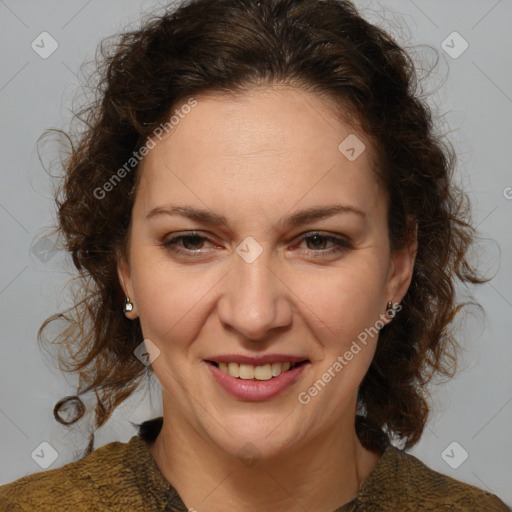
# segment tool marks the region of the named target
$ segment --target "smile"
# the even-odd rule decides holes
[[[212,376],[214,381],[222,389],[234,398],[244,401],[260,401],[274,398],[292,387],[311,363],[310,360],[297,357],[292,360],[288,361],[282,356],[275,359],[267,356],[263,359],[234,356],[220,356],[217,361],[209,359],[203,361]],[[252,359],[254,364],[249,363],[248,359]],[[226,362],[228,358],[233,360]],[[234,361],[235,357],[239,360]],[[281,361],[274,360],[281,359]]]

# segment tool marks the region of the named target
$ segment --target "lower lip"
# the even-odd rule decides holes
[[[261,401],[270,399],[277,396],[292,386],[299,378],[309,363],[304,363],[292,369],[282,373],[277,377],[264,381],[254,380],[256,379],[247,380],[233,377],[219,369],[211,363],[205,362],[214,377],[219,385],[232,396],[238,399],[248,401]]]

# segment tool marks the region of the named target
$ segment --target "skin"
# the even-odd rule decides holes
[[[361,446],[354,429],[357,390],[374,356],[377,335],[306,405],[299,403],[298,394],[308,390],[350,347],[359,334],[382,318],[388,301],[400,302],[410,285],[417,242],[392,253],[388,240],[386,195],[373,173],[374,151],[367,137],[339,119],[325,99],[302,90],[276,85],[257,87],[235,96],[216,94],[200,95],[196,106],[144,158],[133,210],[128,254],[118,262],[120,282],[135,306],[128,318],[140,318],[143,333],[161,352],[151,366],[163,389],[163,429],[149,449],[161,471],[179,493],[187,507],[210,512],[225,510],[228,503],[231,511],[331,511],[355,498],[360,486],[381,457]],[[204,360],[225,353],[253,355],[272,353],[300,355],[310,361],[298,381],[281,395],[265,401],[251,402],[232,398],[215,382]],[[179,216],[160,214],[147,219],[150,210],[170,203],[195,207],[226,216],[227,226],[217,226]],[[343,213],[295,226],[284,226],[283,218],[302,209],[334,204],[354,207],[365,214]],[[366,144],[366,150],[352,162],[337,149],[341,141],[354,132]],[[263,249],[260,257],[248,264],[235,250],[248,237],[253,237]],[[311,239],[314,232],[346,239],[350,245],[331,255],[326,252],[335,245],[327,239]],[[250,467],[236,455],[249,441],[259,461]],[[165,248],[163,243],[192,229],[207,239],[187,239]],[[189,254],[176,254],[171,247],[189,250]]]

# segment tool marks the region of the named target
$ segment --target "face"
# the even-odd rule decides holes
[[[357,391],[373,357],[387,302],[400,302],[410,282],[414,258],[414,246],[391,253],[387,227],[387,199],[373,171],[373,148],[364,135],[339,119],[323,98],[293,88],[259,87],[237,96],[205,95],[196,98],[198,102],[144,158],[132,216],[128,256],[118,264],[123,289],[136,305],[129,318],[139,317],[144,335],[161,351],[151,366],[163,389],[164,415],[225,451],[235,453],[249,440],[265,456],[284,453],[342,428],[353,428]],[[337,146],[352,133],[367,147],[355,160],[349,148],[343,153]]]

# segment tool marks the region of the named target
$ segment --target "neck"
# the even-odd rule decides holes
[[[322,512],[335,510],[356,497],[361,484],[378,462],[380,455],[366,449],[360,444],[354,429],[355,416],[340,427],[333,428],[300,446],[295,446],[278,457],[259,459],[260,454],[251,452],[251,447],[247,446],[246,457],[235,457],[225,452],[183,420],[175,410],[166,414],[164,403],[164,423],[158,437],[150,446],[150,452],[165,477],[176,490],[189,510],[216,512],[224,511],[228,505],[232,512],[270,510],[278,512]]]

